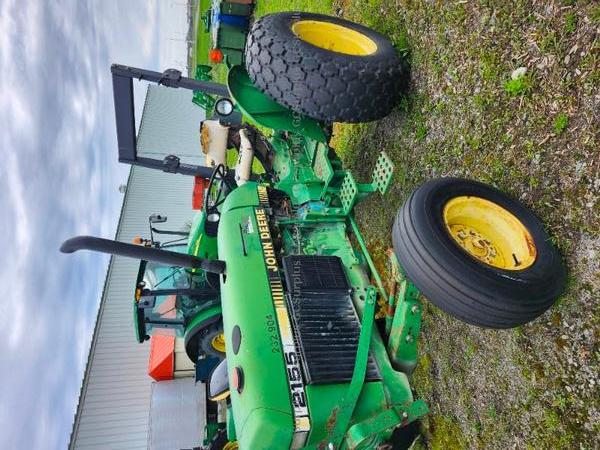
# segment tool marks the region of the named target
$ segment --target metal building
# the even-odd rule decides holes
[[[146,449],[148,445],[151,395],[151,380],[147,375],[149,343],[138,344],[135,338],[132,306],[134,286],[139,261],[112,256],[108,269],[92,340],[69,446],[70,449]],[[155,213],[168,216],[168,229],[183,229],[193,216],[191,205],[193,178],[132,166],[129,177],[116,235],[117,241],[130,242],[136,236],[148,236],[148,216]],[[138,155],[161,158],[170,153],[181,155],[189,162],[202,163],[198,128],[204,112],[191,102],[191,91],[152,87],[148,91],[138,135]]]

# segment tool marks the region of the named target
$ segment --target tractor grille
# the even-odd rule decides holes
[[[361,326],[350,295],[351,291],[345,276],[341,261],[338,257],[297,255],[284,257],[283,263],[288,292],[286,297],[291,315],[297,347],[301,353],[304,372],[308,384],[344,383],[352,379]],[[375,381],[380,379],[379,373],[372,355],[370,355],[367,370],[366,381]]]

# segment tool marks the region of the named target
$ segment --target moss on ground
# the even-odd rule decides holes
[[[391,245],[389,232],[397,209],[413,188],[431,177],[460,176],[491,183],[524,202],[543,220],[553,240],[565,254],[570,273],[567,290],[556,306],[535,322],[512,330],[484,330],[460,323],[428,303],[425,308],[419,364],[412,381],[418,396],[427,400],[433,412],[423,421],[424,447],[432,449],[476,448],[589,449],[600,447],[600,301],[600,9],[594,1],[583,1],[437,2],[414,0],[338,0],[331,2],[294,0],[259,2],[259,13],[295,9],[337,14],[372,27],[388,35],[411,63],[411,88],[397,109],[387,118],[371,124],[336,125],[332,144],[359,178],[367,180],[378,153],[384,149],[396,164],[394,184],[385,200],[377,196],[358,206],[358,220],[370,245]],[[525,88],[505,89],[514,71],[525,67]]]

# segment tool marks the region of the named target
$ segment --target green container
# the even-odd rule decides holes
[[[236,65],[241,65],[243,61],[243,54],[242,50],[226,48],[221,48],[227,64],[229,68]]]
[[[251,15],[252,11],[252,5],[226,2],[225,1],[220,4],[220,12],[223,14],[230,15],[243,16],[247,16]]]
[[[219,26],[217,41],[217,48],[223,49],[233,49],[242,51],[245,47],[246,39],[246,33],[243,29],[233,26],[221,23]]]

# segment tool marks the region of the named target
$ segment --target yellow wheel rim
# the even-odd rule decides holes
[[[304,20],[293,23],[292,28],[293,33],[304,41],[321,48],[339,53],[358,56],[365,56],[373,54],[377,51],[377,44],[370,38],[362,33],[344,26],[328,22],[309,20]]]
[[[522,270],[531,266],[536,258],[536,248],[531,235],[522,222],[506,209],[490,201],[481,198],[468,196],[462,196],[451,199],[444,207],[443,217],[446,228],[457,244],[469,254],[487,265],[506,270]]]
[[[229,442],[224,445],[223,450],[237,450],[239,447],[237,441],[233,441],[235,442]]]
[[[225,341],[224,334],[220,333],[213,337],[212,341],[211,339],[211,344],[214,349],[222,353],[225,353]]]

